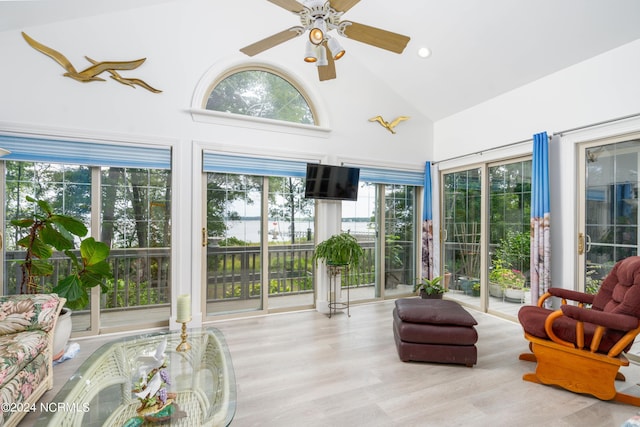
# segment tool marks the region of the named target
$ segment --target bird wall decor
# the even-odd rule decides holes
[[[143,58],[131,61],[106,61],[98,62],[85,57],[92,65],[79,72],[64,55],[57,51],[38,42],[22,31],[23,37],[30,46],[53,59],[67,71],[62,75],[84,83],[95,81],[104,81],[106,80],[98,76],[104,72],[109,72],[114,80],[133,87],[137,84],[152,92],[157,93],[161,91],[150,86],[140,79],[130,79],[124,78],[118,74],[116,70],[132,70],[138,68],[141,64],[145,62],[146,58]]]
[[[385,121],[380,115],[377,116],[369,119],[370,122],[377,122],[382,126],[388,130],[393,134],[397,134],[396,133],[394,129],[400,122],[408,120],[411,117],[405,116],[400,116],[394,119],[393,121],[389,122]]]
[[[135,78],[128,78],[122,77],[119,73],[112,69],[105,70],[111,74],[111,78],[118,82],[135,88],[135,85],[138,85],[154,93],[158,93],[162,91],[152,87],[142,80]],[[97,64],[97,61],[92,59],[87,56],[84,57],[93,64]]]

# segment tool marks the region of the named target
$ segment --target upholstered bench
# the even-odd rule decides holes
[[[396,300],[393,312],[393,331],[399,357],[403,361],[437,362],[441,363],[462,364],[470,367],[477,363],[477,349],[475,345],[479,336],[474,326],[478,323],[464,308],[454,301],[438,299],[428,299],[408,298]]]

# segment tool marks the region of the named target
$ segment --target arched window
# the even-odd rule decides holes
[[[310,104],[303,92],[282,76],[270,70],[251,68],[253,69],[235,70],[220,80],[213,88],[207,99],[206,109],[243,115],[311,125],[317,124]]]

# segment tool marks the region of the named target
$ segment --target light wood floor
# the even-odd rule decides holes
[[[229,347],[235,371],[237,387],[237,411],[232,426],[386,426],[586,426],[620,426],[625,420],[638,413],[640,408],[609,402],[523,381],[521,376],[533,368],[533,364],[517,360],[519,353],[528,350],[520,326],[511,321],[467,309],[479,321],[478,364],[472,368],[453,365],[402,362],[398,359],[393,338],[391,314],[394,301],[351,305],[351,318],[342,312],[331,318],[312,310],[217,322],[207,325],[222,330]],[[42,399],[48,401],[82,362],[99,346],[114,336],[78,340],[81,350],[77,357],[54,367],[55,385]],[[640,395],[640,366],[634,364],[622,369],[628,381],[618,385]],[[20,426],[32,426],[38,414],[30,414]]]

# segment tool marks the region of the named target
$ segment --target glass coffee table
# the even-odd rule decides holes
[[[104,426],[113,427],[122,426],[138,413],[139,401],[132,391],[138,371],[140,356],[153,356],[163,340],[167,340],[165,355],[169,377],[168,392],[175,393],[174,403],[181,413],[160,425],[173,426],[228,426],[235,415],[236,399],[235,377],[229,353],[222,333],[214,328],[188,330],[187,342],[192,346],[187,352],[177,352],[176,348],[181,341],[180,331],[154,333],[122,338],[103,345],[87,359],[47,406],[35,426]]]

